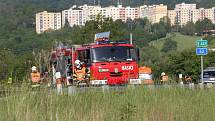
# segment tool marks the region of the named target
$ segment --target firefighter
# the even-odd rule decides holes
[[[56,72],[55,74],[56,84],[57,90],[57,94],[62,95],[63,94],[62,87],[62,81],[63,83],[62,79],[61,74],[60,72]]]
[[[86,67],[83,66],[83,62],[82,64],[80,60],[76,60],[75,63],[75,67],[73,76],[74,80],[75,80],[79,83],[85,81],[86,81],[86,73],[87,75],[86,71]]]
[[[185,80],[187,84],[191,84],[192,82],[192,77],[187,74],[185,77]]]
[[[166,84],[168,80],[168,74],[167,76],[165,72],[162,72],[161,75],[161,84]]]
[[[31,79],[32,87],[35,87],[40,85],[41,77],[40,73],[37,71],[37,67],[35,66],[34,66],[30,69],[32,70],[31,75]]]

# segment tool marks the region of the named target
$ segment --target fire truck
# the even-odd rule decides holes
[[[88,76],[87,81],[83,81],[82,84],[84,84],[88,81],[90,85],[94,86],[95,85],[113,85],[136,84],[141,84],[140,79],[138,79],[138,69],[139,53],[139,49],[135,45],[131,44],[127,41],[117,41],[113,42],[107,41],[103,41],[103,42],[72,46],[70,47],[61,46],[56,48],[52,53],[52,61],[53,75],[56,71],[60,71],[65,80],[67,84],[77,84],[73,77],[75,66],[74,64],[75,60],[80,60],[88,71]]]

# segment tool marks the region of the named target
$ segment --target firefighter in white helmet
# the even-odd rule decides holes
[[[40,71],[39,73],[36,66],[34,66],[30,69],[32,70],[31,75],[31,80],[32,86],[38,86],[41,80],[41,78]]]
[[[75,67],[73,76],[73,80],[77,81],[79,83],[87,80],[85,80],[86,78],[86,67],[84,67],[83,63],[79,60],[75,60]]]
[[[56,72],[55,74],[56,84],[57,90],[57,94],[62,95],[63,94],[62,87],[62,80],[61,73],[60,72]]]
[[[161,75],[161,84],[166,84],[168,80],[168,74],[167,76],[165,72],[162,72]]]

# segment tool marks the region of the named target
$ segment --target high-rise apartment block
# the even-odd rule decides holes
[[[122,7],[122,5],[118,5],[117,7],[113,6],[111,6],[103,8],[100,6],[89,6],[85,4],[85,5],[77,7],[78,6],[74,6],[72,7],[68,10],[64,10],[62,13],[62,25],[64,26],[66,22],[67,21],[71,27],[75,25],[77,25],[81,26],[85,25],[86,21],[93,20],[95,20],[98,15],[100,15],[104,17],[105,18],[111,17],[114,21],[120,19],[125,22],[127,19],[131,19],[133,20],[139,18],[139,9],[137,8],[126,7]]]
[[[176,11],[174,10],[168,10],[168,11],[167,15],[170,20],[171,24],[171,26],[175,25],[176,21]]]
[[[79,25],[81,26],[85,25],[86,21],[88,20],[87,15],[88,15],[87,11],[84,10],[80,8],[78,8],[74,6],[73,7],[67,10],[62,11],[62,26],[64,26],[66,22],[67,23],[68,23],[70,27],[71,25],[71,27],[75,25]]]
[[[158,5],[156,5],[148,6],[144,5],[146,6],[140,6],[140,18],[144,18],[147,17],[152,24],[157,23],[161,20],[160,19],[166,16],[167,16],[167,6],[162,4]]]
[[[205,18],[206,18],[210,19],[214,24],[215,22],[215,7],[208,9],[201,8],[197,9],[195,4],[188,4],[182,3],[180,4],[176,4],[174,10],[167,10],[167,6],[162,4],[158,5],[153,5],[147,6],[147,5],[136,7],[128,7],[130,6],[124,7],[119,4],[115,6],[102,7],[98,5],[96,6],[82,5],[84,6],[77,6],[75,5],[70,8],[67,10],[63,10],[62,13],[48,13],[47,11],[41,12],[36,14],[36,31],[37,33],[41,33],[48,30],[56,30],[62,28],[66,23],[70,26],[73,27],[74,25],[83,26],[85,25],[87,21],[91,20],[95,20],[98,15],[100,15],[105,18],[109,17],[113,19],[114,21],[119,19],[125,22],[129,19],[134,20],[134,19],[143,18],[147,17],[152,24],[157,23],[159,22],[161,18],[168,16],[171,22],[171,25],[178,25],[183,26],[187,24],[188,22],[192,22],[194,23]]]
[[[202,19],[206,18],[210,19],[214,24],[215,22],[215,8],[206,9],[202,8],[197,9],[196,6],[196,4],[190,4],[180,3],[182,4],[177,4],[175,5],[175,9],[173,10],[168,10],[168,17],[169,17],[171,21],[171,25],[178,25],[183,26],[187,24],[188,22],[192,22],[194,23],[198,21],[199,20],[204,20]]]
[[[36,15],[36,32],[39,34],[49,30],[56,30],[61,29],[61,13],[49,13],[46,11],[38,13]]]
[[[36,14],[36,31],[37,33],[41,33],[48,30],[55,30],[61,28],[61,26],[65,26],[66,22],[69,26],[73,27],[74,25],[83,26],[84,26],[87,21],[91,20],[95,20],[98,15],[100,15],[106,18],[111,17],[114,21],[120,19],[124,22],[125,22],[129,19],[133,19],[132,20],[140,18],[140,16],[139,11],[140,13],[139,7],[135,8],[129,7],[124,7],[121,5],[116,6],[118,7],[113,6],[105,7],[104,8],[100,6],[90,6],[85,4],[85,5],[76,7],[78,6],[75,5],[73,6],[67,10],[63,10],[62,12],[62,16],[61,17],[61,13],[47,13],[47,11],[46,11],[39,13]],[[60,20],[54,21],[55,19],[52,20],[52,15],[54,16],[59,15],[60,19]],[[57,28],[54,26],[51,25],[55,25],[55,22],[58,24]],[[54,23],[48,23],[50,22],[54,22]]]

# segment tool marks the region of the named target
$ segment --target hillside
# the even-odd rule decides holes
[[[175,33],[171,34],[168,34],[167,37],[163,38],[150,42],[150,46],[151,45],[159,49],[160,51],[163,46],[164,41],[165,42],[168,37],[169,37],[173,40],[177,42],[178,47],[177,49],[178,51],[182,51],[186,49],[194,48],[195,47],[195,43],[197,39],[198,40],[202,38],[199,36],[189,36],[183,35],[179,33]]]

